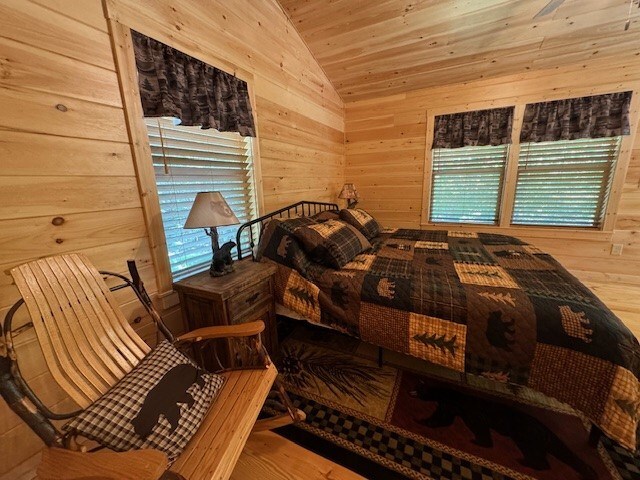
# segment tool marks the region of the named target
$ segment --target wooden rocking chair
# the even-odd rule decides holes
[[[174,338],[154,308],[132,260],[128,262],[131,280],[117,273],[98,272],[84,255],[69,254],[37,260],[12,269],[11,273],[22,297],[6,314],[0,345],[0,392],[9,405],[47,445],[37,472],[40,479],[102,478],[133,479],[183,478],[190,480],[228,479],[252,429],[267,429],[304,419],[304,414],[293,407],[284,390],[277,380],[277,372],[260,340],[264,325],[261,321],[237,325],[202,328]],[[12,339],[12,319],[20,306],[26,304],[32,322],[25,327],[33,327],[52,376],[64,391],[82,408],[88,407],[142,360],[151,349],[136,333],[125,318],[112,292],[131,287],[165,338],[180,346],[226,337],[244,338],[256,366],[243,366],[222,370],[226,380],[199,429],[169,471],[166,454],[155,450],[141,450],[118,453],[110,451],[86,452],[73,437],[58,430],[51,421],[71,419],[81,412],[53,413],[42,403],[21,376]],[[279,417],[255,421],[273,384],[287,412]],[[105,276],[116,277],[123,282],[109,288],[104,280]]]

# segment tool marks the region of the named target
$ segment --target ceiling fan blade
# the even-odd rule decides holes
[[[565,0],[550,0],[548,4],[541,9],[533,18],[536,19],[547,15],[553,12],[563,4]]]

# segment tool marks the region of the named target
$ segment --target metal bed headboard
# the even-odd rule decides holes
[[[237,232],[236,241],[239,261],[244,257],[241,248],[241,236],[247,228],[249,229],[250,255],[253,256],[253,252],[255,245],[254,226],[257,230],[257,235],[258,241],[260,240],[265,222],[274,218],[290,218],[293,216],[309,216],[326,211],[339,211],[338,205],[334,203],[324,202],[302,201],[296,203],[282,208],[245,223],[240,226]]]

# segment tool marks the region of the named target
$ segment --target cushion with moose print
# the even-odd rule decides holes
[[[93,440],[115,451],[150,448],[160,450],[167,454],[170,462],[175,460],[198,429],[213,399],[224,383],[224,377],[209,373],[199,368],[188,358],[167,341],[163,341],[134,368],[106,393],[74,419],[65,425],[63,429]]]

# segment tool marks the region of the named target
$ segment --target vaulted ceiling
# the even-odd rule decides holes
[[[624,30],[631,0],[553,0],[559,7],[550,13],[534,18],[551,0],[279,0],[321,66],[345,101],[381,96],[425,87],[469,81],[485,77],[519,73],[530,70],[548,68],[615,55],[628,55],[634,62],[640,59],[640,36],[640,11],[637,0],[633,0],[630,30]]]

